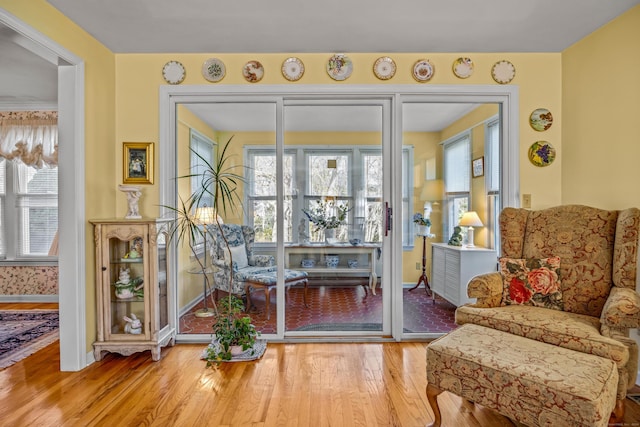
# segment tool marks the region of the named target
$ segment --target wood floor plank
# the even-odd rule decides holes
[[[79,372],[59,372],[59,343],[52,345],[0,372],[0,410],[3,426],[196,426],[344,426],[388,426],[409,427],[424,426],[434,419],[425,394],[426,381],[425,343],[393,343],[341,343],[269,344],[262,359],[254,362],[226,363],[217,369],[207,369],[200,357],[204,344],[182,344],[163,349],[161,361],[153,362],[149,351],[127,357],[111,354]],[[514,427],[514,423],[495,412],[445,392],[438,397],[444,426],[469,427]],[[640,406],[627,398],[625,417],[621,425],[640,425]]]

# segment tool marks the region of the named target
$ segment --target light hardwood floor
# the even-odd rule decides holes
[[[265,356],[256,362],[227,363],[216,369],[207,369],[199,357],[205,345],[181,344],[162,350],[162,360],[153,363],[149,351],[126,357],[110,354],[80,372],[59,372],[59,345],[55,344],[0,372],[0,425],[17,426],[317,426],[424,426],[434,420],[425,393],[425,343],[341,344],[269,344]],[[439,395],[444,427],[515,426],[512,422],[490,410],[472,404],[449,393]],[[640,406],[627,400],[625,425],[640,425]]]

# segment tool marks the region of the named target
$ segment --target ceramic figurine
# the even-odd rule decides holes
[[[128,334],[142,334],[142,323],[140,319],[138,319],[136,315],[132,313],[131,317],[125,316],[122,318],[127,322],[124,328],[124,332]]]
[[[455,228],[454,226],[454,231],[450,239],[449,240],[448,244],[454,246],[462,246],[462,240],[461,228],[460,226],[456,226]]]

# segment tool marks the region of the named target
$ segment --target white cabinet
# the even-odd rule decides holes
[[[452,246],[445,243],[432,243],[432,269],[431,288],[437,294],[443,297],[453,304],[457,306],[476,301],[467,297],[467,285],[470,279],[477,275],[497,271],[497,255],[495,250],[476,247],[471,248]]]

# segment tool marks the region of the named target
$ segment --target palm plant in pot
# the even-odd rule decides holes
[[[199,187],[191,193],[186,201],[181,199],[178,207],[165,206],[176,215],[169,232],[169,238],[188,243],[197,262],[205,278],[205,286],[210,286],[206,263],[201,260],[195,248],[202,238],[206,242],[206,229],[195,214],[196,209],[203,206],[203,200],[210,200],[213,208],[213,225],[218,231],[217,235],[222,239],[227,249],[227,258],[232,272],[233,260],[227,238],[223,231],[220,213],[225,216],[242,207],[242,201],[238,193],[238,186],[245,181],[243,176],[234,172],[234,167],[229,165],[229,147],[233,138],[231,137],[222,148],[217,159],[212,164],[195,151],[191,151],[199,158],[201,165],[200,173],[187,175],[179,178],[198,178]],[[216,338],[204,351],[203,358],[207,360],[207,367],[225,360],[231,360],[233,355],[232,351],[237,345],[244,351],[252,349],[260,333],[254,327],[249,316],[243,315],[243,301],[230,293],[218,303],[213,303],[214,317],[213,332]],[[205,248],[205,262],[207,248]]]

